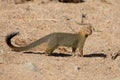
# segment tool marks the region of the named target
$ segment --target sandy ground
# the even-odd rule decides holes
[[[32,2],[28,2],[21,4],[16,4],[11,0],[1,0],[0,3],[0,80],[120,80],[120,56],[118,56],[115,60],[111,60],[111,55],[109,54],[112,54],[120,50],[120,0],[107,0],[107,3],[102,0],[87,0],[83,3],[62,3],[55,1],[40,0],[36,0]],[[15,43],[19,45],[23,45],[28,44],[33,41],[38,39],[50,33],[57,32],[66,32],[73,33],[79,31],[79,28],[84,25],[78,25],[81,21],[81,17],[82,13],[87,14],[87,16],[85,20],[85,23],[91,23],[94,28],[93,34],[87,38],[84,48],[84,57],[72,57],[71,54],[71,48],[61,47],[55,50],[53,55],[49,56],[45,56],[43,53],[46,47],[46,43],[39,46],[28,51],[27,53],[23,52],[17,52],[11,51],[11,49],[6,45],[5,40],[5,36],[10,33],[12,32],[19,31],[20,35],[15,37],[12,42]]]

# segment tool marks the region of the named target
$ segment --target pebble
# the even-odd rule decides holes
[[[39,72],[39,70],[35,64],[31,62],[26,63],[24,65],[24,69],[32,71]]]
[[[0,51],[0,54],[4,52],[2,48]]]
[[[120,76],[119,78],[110,79],[113,80],[120,80]]]
[[[78,66],[74,66],[74,69],[77,71],[81,70],[80,69],[80,67]]]

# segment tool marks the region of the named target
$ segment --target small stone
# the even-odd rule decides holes
[[[70,20],[71,19],[67,16],[63,16],[66,20]]]
[[[120,57],[120,51],[117,52],[112,54],[111,55],[111,59],[115,60],[119,55]]]
[[[4,52],[2,48],[0,51],[0,53],[3,53]]]
[[[80,67],[78,66],[74,66],[75,70],[78,71],[80,70]]]
[[[34,63],[30,62],[24,64],[24,69],[32,71],[36,71],[34,72],[38,71],[39,71],[39,70]]]
[[[113,78],[115,79],[110,79],[113,80],[120,80],[120,78]]]

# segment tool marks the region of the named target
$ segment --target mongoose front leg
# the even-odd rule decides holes
[[[83,57],[83,49],[79,49],[80,57]]]
[[[75,52],[77,48],[72,47],[72,56],[76,56],[75,53]]]

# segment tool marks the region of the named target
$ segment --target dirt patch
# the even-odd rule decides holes
[[[120,2],[119,0],[87,0],[83,3],[61,3],[57,1],[50,1],[44,0],[44,5],[40,0],[30,1],[23,4],[14,4],[12,0],[0,0],[0,80],[36,80],[119,80],[120,78],[120,56],[118,56],[115,60],[111,60],[111,54],[112,54],[119,51],[120,49],[120,27],[119,29],[120,23],[120,4],[119,6]],[[12,41],[13,43],[17,43],[19,45],[25,45],[30,43],[50,33],[57,32],[63,32],[74,33],[78,31],[82,25],[78,25],[81,21],[81,16],[82,14],[86,14],[85,24],[86,23],[91,23],[94,28],[93,34],[87,38],[84,48],[84,57],[72,57],[71,54],[71,48],[61,47],[55,50],[52,56],[45,56],[44,53],[45,47],[46,49],[46,44],[43,44],[26,52],[17,52],[11,51],[11,50],[5,43],[5,39],[6,35],[12,32],[16,32],[19,31],[21,35],[16,36]]]

